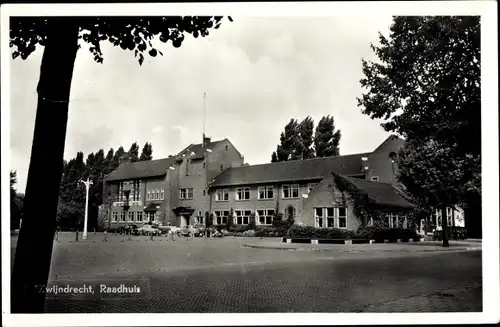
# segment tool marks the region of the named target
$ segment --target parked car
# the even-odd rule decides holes
[[[159,229],[155,228],[152,225],[146,224],[139,228],[138,229],[138,234],[141,235],[145,235],[149,236],[150,235],[154,235],[156,236],[161,235],[161,231]]]
[[[124,226],[120,226],[117,230],[117,231],[120,235],[122,234],[126,234],[126,235],[130,234],[133,235],[137,235],[138,226],[134,224],[128,224]]]
[[[207,236],[218,237],[223,237],[223,233],[215,228],[211,227],[210,227],[205,230]]]
[[[157,226],[153,225],[153,228],[155,228],[159,230],[161,234],[169,234],[170,230],[170,226]]]
[[[193,227],[192,225],[188,225],[183,227],[178,230],[178,234],[179,234],[182,236],[191,236],[191,233],[195,233],[193,234],[195,235],[199,233],[199,228]]]

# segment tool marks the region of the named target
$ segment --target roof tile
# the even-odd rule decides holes
[[[362,157],[365,157],[371,153],[362,153],[349,155],[330,157],[290,161],[273,163],[230,168],[220,174],[216,178],[211,184],[211,186],[225,186],[264,183],[293,181],[319,179],[322,179],[330,173],[334,172],[345,175],[353,175],[362,173]]]

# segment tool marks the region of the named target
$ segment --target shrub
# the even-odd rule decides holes
[[[234,227],[234,231],[238,233],[242,233],[248,230],[249,229],[247,225],[238,225]]]
[[[288,229],[290,227],[290,223],[286,220],[273,220],[272,225],[273,227],[278,228],[284,228]]]
[[[264,227],[258,226],[256,230],[255,231],[255,236],[258,237],[281,237],[285,236],[287,232],[287,228],[277,227]]]
[[[392,228],[370,227],[361,227],[356,233],[355,237],[358,238],[370,239],[381,240],[385,240],[387,239],[391,241],[395,241],[398,239],[406,240],[413,239],[419,239],[418,235],[415,230],[400,228]]]
[[[355,234],[351,231],[342,229],[332,228],[318,228],[310,226],[293,226],[288,229],[287,235],[288,237],[299,238],[324,239],[349,239],[353,238]]]

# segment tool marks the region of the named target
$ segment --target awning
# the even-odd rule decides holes
[[[180,206],[173,209],[174,213],[178,216],[182,215],[187,216],[191,216],[194,212],[195,210],[190,207],[189,207]]]
[[[144,211],[147,212],[156,212],[157,210],[157,204],[153,203],[149,203],[145,208],[144,206]]]

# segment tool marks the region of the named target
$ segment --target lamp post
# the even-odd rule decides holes
[[[86,181],[79,180],[85,185],[86,189],[86,195],[85,210],[84,225],[83,238],[81,239],[86,240],[87,238],[87,232],[88,212],[88,201],[90,185],[91,185],[94,183],[88,179],[88,177]]]

